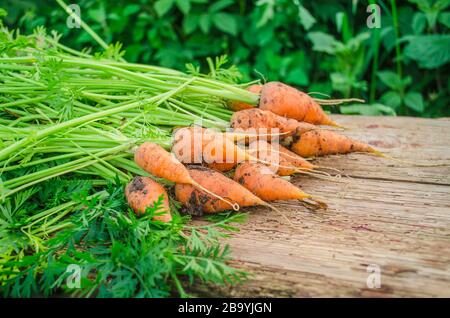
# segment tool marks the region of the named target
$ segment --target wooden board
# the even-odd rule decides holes
[[[291,228],[273,212],[267,209],[250,209],[247,223],[241,226],[241,231],[227,240],[232,249],[236,265],[252,273],[252,277],[241,286],[207,291],[209,296],[283,297],[450,297],[450,119],[439,120],[393,117],[369,117],[335,116],[336,121],[351,129],[342,133],[367,142],[382,151],[394,157],[426,164],[443,164],[435,167],[414,167],[381,158],[359,154],[328,157],[316,161],[319,165],[335,167],[352,178],[343,183],[326,181],[304,176],[295,176],[291,180],[305,191],[323,197],[330,206],[326,212],[312,212],[295,202],[281,202],[276,204],[295,225]],[[367,284],[369,264],[380,268],[380,288],[369,288]]]

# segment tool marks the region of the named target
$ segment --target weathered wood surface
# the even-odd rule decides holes
[[[349,183],[338,183],[301,176],[295,177],[291,180],[305,191],[325,198],[330,208],[324,212],[311,212],[294,202],[276,203],[296,227],[291,229],[272,211],[265,209],[251,209],[248,222],[241,226],[241,231],[226,241],[231,245],[236,265],[246,269],[253,274],[252,278],[240,286],[213,291],[209,290],[209,295],[219,296],[280,297],[450,297],[450,119],[432,120],[428,119],[336,116],[336,120],[351,129],[343,133],[365,141],[394,157],[426,164],[448,164],[434,167],[412,167],[393,161],[361,154],[324,158],[316,161],[320,165],[338,168],[352,178]],[[366,282],[369,274],[366,267],[370,264],[378,265],[381,271],[381,289],[369,289]]]

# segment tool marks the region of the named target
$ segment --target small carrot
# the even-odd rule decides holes
[[[223,172],[233,169],[238,163],[246,161],[263,163],[280,170],[280,174],[286,175],[290,175],[294,173],[301,173],[323,178],[332,179],[330,175],[324,172],[318,171],[310,171],[311,164],[298,158],[296,161],[284,159],[283,164],[271,159],[270,156],[279,156],[278,152],[272,151],[269,157],[260,151],[254,156],[247,150],[235,144],[224,135],[213,131],[211,132],[199,127],[185,127],[176,131],[172,148],[172,152],[179,161],[185,164],[201,163],[215,170]],[[288,157],[285,153],[283,157]]]
[[[194,180],[203,187],[223,197],[225,197],[241,207],[245,207],[259,205],[269,205],[248,190],[234,181],[226,177],[220,173],[201,166],[190,166],[188,170]],[[189,184],[176,184],[175,190],[176,199],[189,209],[192,214],[198,214],[203,212],[208,213],[214,213],[230,209],[230,205],[220,200],[201,190],[195,188]]]
[[[282,155],[281,162],[277,160],[280,155],[278,151],[273,150],[269,143],[266,147],[262,147],[253,155],[247,150],[235,144],[224,135],[213,131],[208,131],[200,127],[185,127],[176,131],[173,144],[172,151],[177,159],[184,164],[201,163],[217,171],[225,172],[234,168],[238,163],[246,161],[258,162],[267,164],[279,171],[280,175],[290,175],[296,173],[301,173],[326,178],[330,176],[324,172],[316,171],[310,171],[315,167],[295,154],[297,158],[293,158],[286,153],[287,149]],[[263,146],[266,141],[260,140]]]
[[[409,165],[429,167],[437,165],[424,165],[409,161],[396,158],[383,153],[375,149],[369,145],[340,134],[334,131],[318,129],[320,130],[316,130],[294,135],[290,148],[294,152],[304,158],[338,154],[356,153],[356,152],[372,154],[379,157]],[[339,170],[328,167],[319,166],[321,169],[332,170],[339,172]]]
[[[174,140],[172,148],[172,152],[179,161],[186,164],[199,163],[235,163],[250,159],[251,156],[237,145],[224,134],[214,132],[213,130],[207,130],[200,127],[186,127],[177,130],[174,136]]]
[[[184,165],[168,152],[160,146],[151,142],[146,142],[139,146],[135,153],[134,158],[136,164],[146,171],[157,177],[165,179],[176,183],[189,184],[199,188],[216,198],[228,204],[232,205],[233,209],[239,210],[239,206],[230,202],[219,195],[215,194],[206,189],[200,184],[197,183],[191,176],[189,172]]]
[[[277,129],[281,133],[293,134],[297,132],[303,132],[316,129],[318,128],[311,124],[297,121],[297,120],[284,117],[265,110],[257,109],[249,109],[236,112],[232,115],[229,126],[235,130],[243,130],[244,132],[253,129],[257,132],[264,130],[266,130],[270,133],[272,129]]]
[[[254,156],[250,154],[247,150],[235,144],[223,134],[208,131],[199,127],[186,127],[176,131],[173,144],[172,151],[179,161],[186,164],[198,163],[202,163],[212,169],[223,172],[233,169],[239,162],[248,161],[258,161],[258,153]],[[261,162],[269,157],[260,157]]]
[[[296,199],[300,200],[313,198],[312,196],[304,192],[294,185],[287,181],[279,177],[270,169],[264,165],[256,163],[241,163],[236,169],[234,177],[234,180],[249,190],[258,197],[265,201],[287,200]]]
[[[320,168],[322,167],[313,164],[308,161],[299,155],[282,146],[283,145],[278,145],[278,151],[280,152],[280,156],[290,163],[292,166],[303,169],[313,169]]]
[[[248,109],[255,108],[255,106],[253,105],[248,104],[244,102],[236,101],[231,101],[229,104],[229,106],[232,110],[237,111],[243,110],[244,109]],[[262,85],[257,84],[253,84],[247,88],[247,90],[256,94],[258,94],[261,92],[262,86]]]
[[[276,171],[277,174],[281,176],[286,176],[305,171],[320,167],[314,165],[293,152],[278,144],[276,145],[278,150],[271,144],[263,140],[252,141],[248,147],[248,152],[254,157],[267,164]],[[205,165],[211,169],[222,172],[226,172],[235,168],[238,164],[238,162],[224,163],[218,163],[214,162]]]
[[[268,163],[274,163],[269,165],[274,172],[281,176],[288,176],[297,173],[312,170],[317,167],[291,151],[278,144],[274,145],[262,140],[252,142],[249,146],[249,152],[262,161]]]
[[[226,172],[231,170],[235,168],[237,164],[238,163],[233,162],[229,163],[222,163],[212,162],[214,163],[210,163],[206,164],[207,167],[213,170],[219,171],[222,172]]]
[[[327,125],[341,127],[330,118],[325,113],[321,107],[312,97],[305,93],[300,91],[295,88],[279,82],[268,82],[262,87],[259,105],[259,108],[263,110],[267,110],[279,115],[294,119],[298,121],[302,121],[317,125]]]
[[[130,207],[139,215],[145,214],[147,208],[154,206],[155,202],[157,202],[160,196],[163,196],[162,207],[162,211],[156,211],[158,215],[154,215],[153,219],[164,222],[170,222],[172,219],[170,212],[169,202],[167,193],[163,186],[148,177],[135,176],[125,189],[125,196]]]
[[[294,141],[290,147],[292,151],[304,158],[336,154],[344,154],[354,152],[364,152],[373,154],[384,157],[385,155],[366,144],[352,139],[346,136],[337,133],[337,132],[326,130],[314,130],[294,136]]]

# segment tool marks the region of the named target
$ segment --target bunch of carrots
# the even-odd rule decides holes
[[[300,200],[317,208],[326,208],[326,204],[291,183],[283,177],[298,173],[309,174],[319,177],[329,175],[323,171],[330,168],[315,165],[306,159],[321,156],[362,152],[382,156],[386,156],[365,143],[351,139],[334,130],[327,129],[320,126],[341,127],[325,113],[317,100],[293,87],[277,82],[269,82],[263,85],[251,85],[248,90],[259,95],[259,102],[257,106],[241,102],[230,102],[229,107],[235,111],[230,120],[230,130],[224,133],[197,126],[181,127],[174,130],[171,153],[153,142],[145,142],[138,147],[134,154],[134,162],[145,171],[157,178],[162,178],[175,183],[174,190],[175,197],[191,214],[214,213],[231,209],[238,210],[243,207],[264,205],[279,211],[268,202],[280,200]],[[126,197],[131,208],[138,214],[144,214],[162,195],[165,204],[160,214],[153,217],[166,223],[171,220],[168,194],[165,188],[151,177],[136,176],[126,187]]]
[[[329,179],[335,169],[318,165],[308,160],[315,157],[354,152],[362,152],[387,157],[368,145],[342,135],[336,128],[341,126],[326,115],[321,105],[333,105],[355,100],[318,99],[280,82],[238,84],[237,68],[224,68],[226,57],[208,59],[209,73],[204,74],[191,65],[186,72],[155,66],[126,62],[120,45],[106,45],[96,33],[80,20],[84,30],[103,47],[105,51],[76,50],[60,43],[60,36],[41,27],[28,35],[6,28],[0,18],[0,211],[0,241],[4,242],[0,251],[0,268],[10,281],[21,281],[19,266],[25,256],[47,250],[55,236],[61,231],[76,228],[71,217],[85,208],[71,193],[41,195],[46,186],[55,180],[68,184],[88,184],[92,187],[85,200],[109,200],[112,196],[108,186],[114,182],[114,188],[125,186],[125,198],[135,214],[148,216],[138,219],[144,223],[150,218],[176,227],[184,241],[172,248],[173,255],[189,251],[184,225],[188,218],[171,217],[175,210],[173,200],[179,201],[190,215],[198,215],[255,206],[265,206],[281,213],[271,202],[281,200],[297,200],[310,209],[326,209],[325,200],[304,192],[289,181],[289,176],[300,174]],[[209,247],[211,239],[201,238],[208,247],[198,256],[205,260],[211,256],[206,251],[217,249]],[[101,237],[101,246],[113,249],[113,240]],[[210,270],[209,262],[203,273],[195,271],[194,278],[205,278]],[[140,245],[128,247],[141,262]],[[164,275],[178,282],[176,268]],[[41,275],[26,263],[29,275]],[[56,0],[69,14],[74,15],[61,0]],[[129,269],[136,280],[142,281],[133,268]],[[41,266],[49,268],[50,257]],[[227,269],[223,277],[233,276]],[[152,277],[151,290],[157,282]],[[84,251],[87,245],[79,245],[79,249]],[[32,202],[23,207],[25,201]],[[104,280],[110,280],[106,273]]]

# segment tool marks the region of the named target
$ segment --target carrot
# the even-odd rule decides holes
[[[286,148],[281,145],[278,145],[278,151],[280,152],[280,156],[285,160],[289,162],[292,166],[299,168],[306,169],[313,169],[320,168],[322,167],[313,164],[308,161],[302,157]]]
[[[310,131],[294,135],[290,148],[294,152],[304,158],[329,155],[338,154],[356,153],[357,152],[370,154],[409,165],[429,167],[437,165],[423,165],[413,162],[396,158],[383,153],[375,149],[369,145],[340,134],[334,131],[318,129],[319,130]],[[329,167],[317,166],[320,168],[329,170],[340,171]]]
[[[216,198],[228,204],[231,204],[235,210],[239,210],[239,205],[230,203],[229,201],[218,195],[209,191],[199,184],[190,176],[189,172],[184,165],[168,152],[160,146],[154,143],[146,142],[139,146],[135,153],[134,158],[136,164],[146,171],[157,177],[165,179],[176,183],[189,184],[199,188]]]
[[[235,163],[247,160],[251,157],[246,151],[238,146],[224,134],[218,133],[212,130],[208,130],[198,127],[186,127],[177,130],[174,136],[174,140],[172,148],[172,152],[179,161],[186,164],[193,163],[200,163],[204,162],[208,163]]]
[[[325,114],[325,113],[321,107],[312,97],[305,93],[300,91],[295,88],[279,82],[268,82],[262,87],[259,105],[259,108],[263,110],[267,110],[279,115],[294,119],[298,121],[302,121],[317,125],[327,125],[341,127]]]
[[[252,153],[259,159],[263,162],[274,163],[270,166],[279,176],[288,176],[297,173],[305,171],[312,170],[317,167],[296,154],[292,152],[278,144],[276,146],[262,140],[252,142],[249,146],[249,152]]]
[[[248,161],[258,161],[258,157],[259,152],[254,156],[244,149],[235,144],[224,135],[198,127],[186,127],[176,131],[172,151],[180,162],[187,164],[194,163],[204,163],[208,167],[215,170],[223,172],[233,169],[239,162]],[[267,155],[259,159],[269,161]],[[275,162],[272,159],[269,163]]]
[[[292,151],[304,158],[336,154],[344,154],[354,152],[364,152],[373,154],[384,157],[385,155],[366,144],[352,139],[346,136],[337,133],[337,132],[326,130],[316,130],[307,132],[294,136],[294,141],[290,147]]]
[[[253,129],[257,132],[261,131],[265,129],[270,133],[272,129],[277,129],[281,133],[293,134],[297,132],[303,132],[315,129],[317,129],[317,127],[311,124],[302,122],[292,119],[277,115],[269,111],[258,109],[249,109],[236,112],[232,115],[229,126],[235,130],[239,129],[245,131],[243,132]]]
[[[237,111],[243,110],[244,109],[248,109],[255,108],[255,106],[253,105],[248,104],[244,102],[236,101],[231,101],[229,104],[229,106],[232,110]],[[258,94],[261,92],[262,86],[262,85],[257,84],[253,84],[247,88],[247,90],[256,94]]]
[[[145,214],[147,208],[152,207],[162,194],[163,198],[162,205],[163,214],[155,215],[152,219],[164,222],[170,222],[172,219],[170,212],[169,202],[167,193],[163,186],[148,177],[135,176],[125,189],[125,196],[130,207],[139,215]]]
[[[269,144],[257,151],[255,155],[235,144],[223,134],[217,133],[212,130],[207,130],[200,127],[184,127],[176,131],[173,144],[172,151],[177,159],[184,164],[201,163],[206,164],[207,167],[223,172],[233,169],[239,162],[250,161],[263,163],[275,168],[282,175],[290,175],[296,173],[308,174],[323,178],[330,177],[329,174],[317,171],[311,172],[312,165],[298,156],[288,159],[289,155],[284,153],[280,164],[278,158],[280,152],[273,150]],[[261,140],[263,145],[266,143]]]
[[[304,160],[300,162],[302,160],[297,158],[296,166],[290,163],[294,160],[289,161],[285,160],[283,165],[262,153],[258,158],[259,153],[255,156],[250,154],[247,150],[242,148],[235,144],[223,134],[214,132],[213,130],[207,130],[200,127],[184,127],[176,131],[172,148],[172,152],[179,161],[186,164],[198,163],[202,163],[211,168],[223,172],[228,171],[234,168],[239,162],[249,161],[258,162],[277,167],[283,175],[289,175],[295,173],[301,173],[311,175],[318,177],[330,179],[330,175],[324,172],[316,171],[310,171],[310,164]],[[278,155],[274,150],[271,155]],[[287,157],[285,153],[283,156]]]
[[[237,204],[241,207],[245,207],[259,205],[269,205],[236,182],[226,177],[220,173],[201,166],[191,166],[187,169],[194,180],[203,187],[221,196],[229,199]],[[230,205],[213,197],[209,194],[195,188],[189,184],[176,184],[175,189],[176,199],[182,203],[193,214],[198,214],[203,212],[208,213],[214,213],[230,209]]]
[[[235,168],[237,164],[236,162],[226,163],[222,163],[212,162],[214,163],[210,163],[206,164],[207,167],[213,170],[219,171],[222,172],[226,172],[231,170]]]
[[[312,196],[304,192],[294,185],[287,181],[279,177],[270,169],[264,165],[256,163],[241,163],[236,169],[234,177],[234,180],[249,190],[254,194],[265,201],[287,200],[296,199],[300,200],[305,199],[312,198]]]
[[[321,168],[316,166],[306,160],[295,153],[278,144],[277,145],[278,150],[271,144],[263,140],[257,140],[250,143],[248,152],[260,160],[260,162],[270,163],[270,167],[274,169],[279,176],[288,176],[302,171],[299,170],[312,170],[315,168]],[[207,167],[216,171],[225,172],[232,170],[238,165],[238,162],[224,163],[213,163],[206,164]]]

